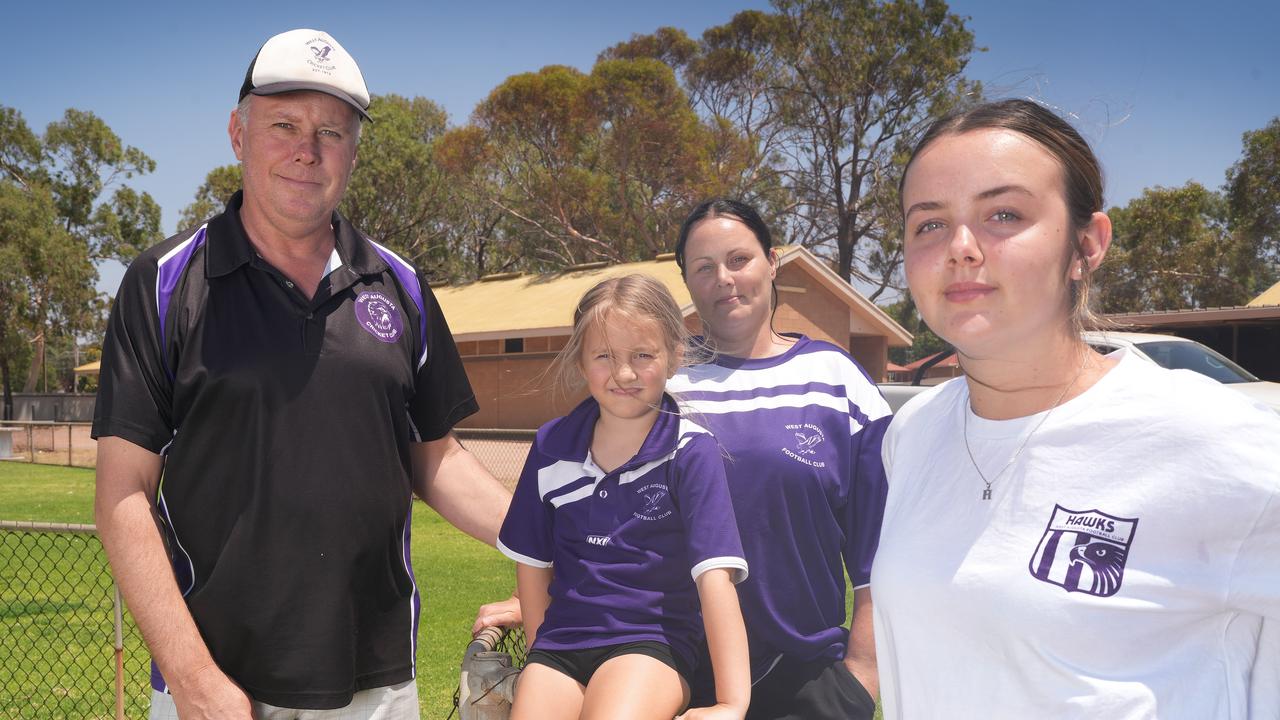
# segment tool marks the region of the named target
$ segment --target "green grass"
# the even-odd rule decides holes
[[[112,618],[112,586],[99,543],[93,536],[0,533],[0,638],[0,668],[0,719],[114,718],[114,669]],[[420,696],[423,718],[444,718],[450,713],[461,658],[469,637],[469,630],[479,604],[509,596],[515,578],[510,563],[495,551],[460,533],[421,503],[415,509],[411,556],[423,601],[418,659]],[[93,470],[0,462],[0,520],[77,523],[92,523]],[[125,641],[127,717],[146,717],[148,660],[140,639],[131,626]],[[67,585],[47,581],[48,575],[75,579]]]
[[[0,520],[10,520],[91,524],[93,520],[93,469],[23,463],[16,461],[0,461]]]

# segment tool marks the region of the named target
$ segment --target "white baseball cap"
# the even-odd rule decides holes
[[[364,119],[372,120],[367,111],[370,103],[370,96],[361,72],[355,61],[338,42],[325,32],[311,29],[295,29],[273,36],[260,49],[249,66],[239,96],[242,101],[247,94],[268,95],[305,90],[322,92],[343,100],[357,110]]]

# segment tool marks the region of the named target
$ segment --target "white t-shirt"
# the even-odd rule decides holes
[[[981,500],[984,485],[966,452],[962,430],[965,412],[973,455],[989,479],[997,473],[1044,415],[994,422],[972,415],[963,378],[915,398],[894,418],[882,447],[890,487],[872,579],[882,696],[886,719],[1041,718],[1169,719],[1250,718],[1250,682],[1264,617],[1280,621],[1280,416],[1196,373],[1165,370],[1121,351],[1118,363],[1088,391],[1057,408],[1031,438],[1012,466],[994,481],[992,500]],[[1256,714],[1266,698],[1254,698]]]

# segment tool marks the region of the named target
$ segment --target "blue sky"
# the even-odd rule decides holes
[[[446,107],[454,123],[464,123],[476,103],[507,76],[558,63],[589,69],[600,49],[662,25],[677,25],[695,36],[748,7],[768,8],[766,2],[714,0],[459,2],[278,3],[64,2],[49,0],[9,5],[0,34],[6,65],[0,76],[0,103],[20,110],[37,133],[70,106],[97,113],[124,139],[156,159],[157,171],[132,182],[161,203],[165,233],[175,232],[178,215],[211,168],[235,161],[226,138],[227,119],[251,56],[268,36],[297,26],[329,30],[358,60],[372,92],[428,97]],[[1080,2],[956,0],[951,9],[964,16],[985,52],[975,54],[966,75],[984,83],[989,96],[1031,96],[1067,114],[1094,145],[1105,167],[1109,204],[1123,204],[1151,185],[1178,186],[1192,179],[1215,189],[1239,155],[1243,131],[1260,128],[1280,113],[1280,3],[1273,0],[1202,2],[1138,0]],[[119,267],[103,266],[99,288],[112,294],[121,274]]]

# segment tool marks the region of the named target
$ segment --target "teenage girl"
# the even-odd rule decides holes
[[[1098,160],[1082,136],[1059,116],[1028,100],[1012,99],[967,108],[937,121],[922,137],[907,164],[901,194],[905,220],[905,269],[912,296],[929,327],[956,348],[966,374],[913,399],[894,418],[882,444],[889,488],[872,582],[875,592],[875,632],[886,718],[1030,718],[1220,719],[1275,718],[1275,636],[1264,629],[1280,621],[1280,417],[1196,372],[1167,370],[1123,350],[1102,357],[1081,341],[1080,331],[1091,323],[1088,287],[1112,240]]]
[[[750,694],[746,635],[734,585],[748,574],[718,445],[707,431],[682,417],[664,386],[680,365],[687,335],[678,306],[664,286],[646,275],[632,275],[603,281],[585,294],[575,311],[572,335],[554,365],[562,387],[585,384],[590,396],[568,415],[549,422],[538,431],[499,537],[498,549],[517,562],[518,596],[531,651],[517,688],[512,720],[672,718],[689,704],[689,679],[704,628],[716,679],[717,705],[690,711],[682,718],[743,718]]]

